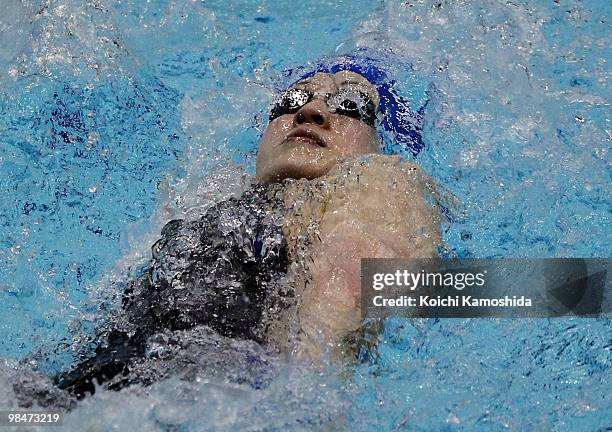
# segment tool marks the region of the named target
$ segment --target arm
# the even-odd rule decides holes
[[[415,164],[402,162],[398,157],[372,156],[366,165],[356,161],[340,166],[326,179],[330,189],[330,195],[319,226],[320,241],[314,244],[311,250],[312,263],[309,267],[312,283],[302,296],[300,319],[306,342],[307,355],[312,358],[318,358],[318,344],[312,340],[324,336],[324,343],[335,345],[350,332],[359,328],[361,322],[360,303],[360,258],[402,258],[433,257],[437,255],[437,248],[440,242],[439,213],[426,202],[428,179]]]

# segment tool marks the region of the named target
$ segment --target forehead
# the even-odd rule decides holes
[[[320,72],[297,83],[296,87],[304,88],[313,91],[334,93],[343,88],[347,87],[357,88],[367,94],[377,106],[379,102],[379,97],[377,89],[363,76],[351,71],[340,71],[333,74]]]

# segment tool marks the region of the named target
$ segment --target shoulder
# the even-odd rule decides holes
[[[334,168],[322,181],[328,185],[331,200],[349,200],[356,203],[366,201],[394,200],[398,196],[403,196],[426,190],[431,180],[416,163],[405,160],[398,156],[374,155],[369,155],[345,161]]]
[[[327,177],[331,180],[336,181],[342,179],[350,180],[355,179],[359,176],[358,180],[372,179],[378,177],[411,180],[420,180],[425,174],[419,165],[414,162],[395,155],[391,156],[387,155],[372,154],[344,161],[339,164],[331,170]]]
[[[254,184],[241,194],[218,202],[205,209],[199,218],[190,220],[182,219],[173,219],[167,222],[162,228],[161,233],[161,238],[170,238],[175,237],[203,229],[209,229],[218,223],[218,219],[223,216],[235,216],[256,207],[260,207],[267,199],[267,188],[262,185]]]

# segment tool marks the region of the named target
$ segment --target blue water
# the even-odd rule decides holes
[[[457,203],[443,236],[449,248],[462,257],[608,257],[611,245],[609,72],[611,3],[606,1],[351,1],[281,2],[159,0],[153,1],[0,0],[0,224],[0,359],[30,359],[47,374],[67,367],[70,351],[116,304],[121,285],[145,260],[162,224],[174,216],[195,217],[208,205],[238,191],[253,173],[255,152],[275,90],[324,58],[363,49],[384,67],[414,111],[425,105],[423,140],[426,146],[415,159]],[[550,320],[389,320],[376,357],[356,367],[350,379],[334,370],[319,374],[286,364],[277,381],[261,392],[224,383],[175,383],[154,387],[150,394],[101,392],[70,414],[65,428],[80,431],[89,426],[113,424],[122,429],[180,423],[185,430],[231,430],[237,428],[292,430],[604,430],[612,425],[612,329],[609,319],[558,319]],[[55,352],[61,343],[68,344],[64,355]],[[410,157],[409,149],[394,148]]]

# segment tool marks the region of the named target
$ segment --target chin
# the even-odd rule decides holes
[[[280,164],[270,167],[264,173],[256,175],[261,183],[269,183],[278,182],[288,178],[299,179],[304,178],[310,180],[323,176],[328,173],[334,164],[330,163],[325,164],[312,162],[310,163],[289,163]]]

